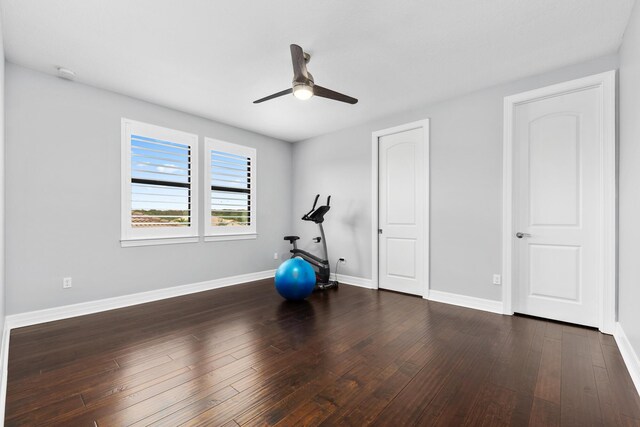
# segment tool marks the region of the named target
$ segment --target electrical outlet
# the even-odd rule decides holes
[[[500,285],[501,283],[501,275],[499,274],[494,274],[493,277],[493,284],[496,285]]]
[[[279,258],[278,252],[274,252],[273,259],[276,260]]]
[[[62,287],[65,289],[72,288],[72,278],[70,277],[65,277],[64,279],[63,277],[63,282]]]
[[[345,264],[346,264],[346,259],[344,258],[339,258],[339,262]]]

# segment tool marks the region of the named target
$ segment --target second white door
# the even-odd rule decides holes
[[[590,326],[598,326],[598,287],[601,243],[598,234],[602,202],[600,192],[602,124],[600,118],[601,98],[598,88],[586,88],[568,93],[563,93],[515,106],[514,112],[514,213],[516,261],[515,311],[527,314]]]
[[[426,237],[425,211],[426,209],[427,183],[425,159],[424,128],[418,128],[383,136],[378,139],[379,161],[379,288],[423,296],[425,291]]]

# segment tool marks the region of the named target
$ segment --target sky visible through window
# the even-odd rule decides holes
[[[190,225],[190,149],[188,145],[150,138],[138,135],[131,135],[131,193],[132,225],[136,227],[159,227],[172,226],[177,227]]]
[[[131,222],[133,227],[174,227],[189,226],[192,214],[190,203],[191,192],[190,187],[191,178],[190,149],[188,145],[131,134]],[[249,158],[219,151],[211,151],[209,160],[211,173],[209,178],[211,217],[211,225],[218,226],[250,225],[250,215],[251,203],[249,191],[251,183],[251,164]]]
[[[212,150],[210,156],[211,168],[210,183],[211,191],[211,226],[245,226],[250,225],[250,211],[252,202],[249,194],[252,176],[250,159],[245,156],[236,155],[220,151]]]

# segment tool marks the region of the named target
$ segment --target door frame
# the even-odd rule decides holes
[[[513,315],[513,287],[517,272],[513,254],[515,250],[513,235],[514,214],[513,197],[513,124],[514,108],[519,105],[546,98],[597,87],[600,94],[600,118],[602,125],[602,132],[600,140],[600,199],[601,203],[600,222],[598,233],[601,242],[598,287],[599,304],[598,323],[600,332],[614,334],[616,318],[616,282],[617,278],[616,265],[617,256],[616,251],[617,212],[616,193],[616,70],[602,73],[509,96],[504,98],[503,174],[503,185],[502,198],[503,206],[502,229],[502,279],[503,314]]]
[[[426,195],[425,193],[424,216],[423,216],[425,235],[423,236],[423,252],[425,257],[422,276],[425,281],[422,295],[425,299],[428,295],[430,278],[430,255],[429,250],[430,232],[429,223],[430,215],[429,211],[430,207],[430,171],[429,156],[430,150],[429,146],[430,138],[430,120],[428,118],[372,132],[372,227],[371,231],[372,243],[372,289],[379,289],[379,239],[378,235],[379,223],[379,199],[378,195],[379,189],[379,139],[382,137],[419,128],[423,128],[423,148],[425,175],[426,179],[425,186]]]

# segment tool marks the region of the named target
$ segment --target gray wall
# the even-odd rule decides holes
[[[281,237],[290,230],[291,183],[291,144],[113,93],[39,73],[7,63],[6,118],[6,185],[7,312],[11,314],[123,295],[276,268],[279,262],[272,259],[274,251],[284,252],[287,247]],[[201,142],[207,136],[255,147],[258,154],[258,240],[253,240],[126,248],[120,248],[120,117],[129,118],[198,134]],[[66,276],[73,276],[73,289],[62,289],[62,279]]]
[[[4,91],[5,83],[5,68],[3,38],[1,24],[1,18],[0,20],[0,116],[0,331],[4,331],[5,313],[5,221],[5,133],[4,129],[5,113],[5,96]]]
[[[502,108],[503,96],[546,85],[616,68],[619,58],[614,55],[492,88],[291,145],[256,134],[102,90],[48,76],[9,63],[6,68],[7,206],[6,254],[7,307],[10,314],[128,294],[274,268],[281,262],[272,260],[273,251],[284,252],[288,249],[281,236],[293,231],[303,237],[303,247],[311,248],[310,238],[318,234],[315,226],[298,220],[309,209],[314,193],[333,194],[332,211],[327,215],[326,228],[332,267],[339,256],[347,259],[347,264],[340,267],[340,273],[366,278],[371,278],[371,132],[423,118],[431,118],[431,285],[433,289],[494,300],[501,299],[501,288],[491,284],[491,275],[500,271]],[[191,132],[257,147],[259,159],[259,205],[269,209],[259,209],[258,240],[128,248],[120,248],[120,120],[121,116]],[[75,287],[63,291],[61,278],[72,275]]]
[[[619,179],[619,288],[618,315],[620,323],[636,353],[640,355],[640,312],[637,307],[640,300],[640,250],[638,246],[640,239],[640,167],[640,6],[636,3],[625,34],[623,45],[620,51],[620,73],[619,90],[620,94]]]
[[[501,271],[501,216],[503,96],[617,68],[617,54],[573,66],[473,93],[457,98],[294,144],[293,155],[294,180],[293,193],[293,216],[296,229],[306,241],[317,233],[312,225],[296,221],[309,207],[314,193],[333,194],[332,207],[325,224],[332,267],[338,257],[345,257],[348,263],[341,267],[340,273],[371,279],[371,132],[426,118],[431,118],[430,162],[431,172],[430,250],[431,254],[431,289],[494,300],[501,300],[501,286],[492,285],[492,275]]]

